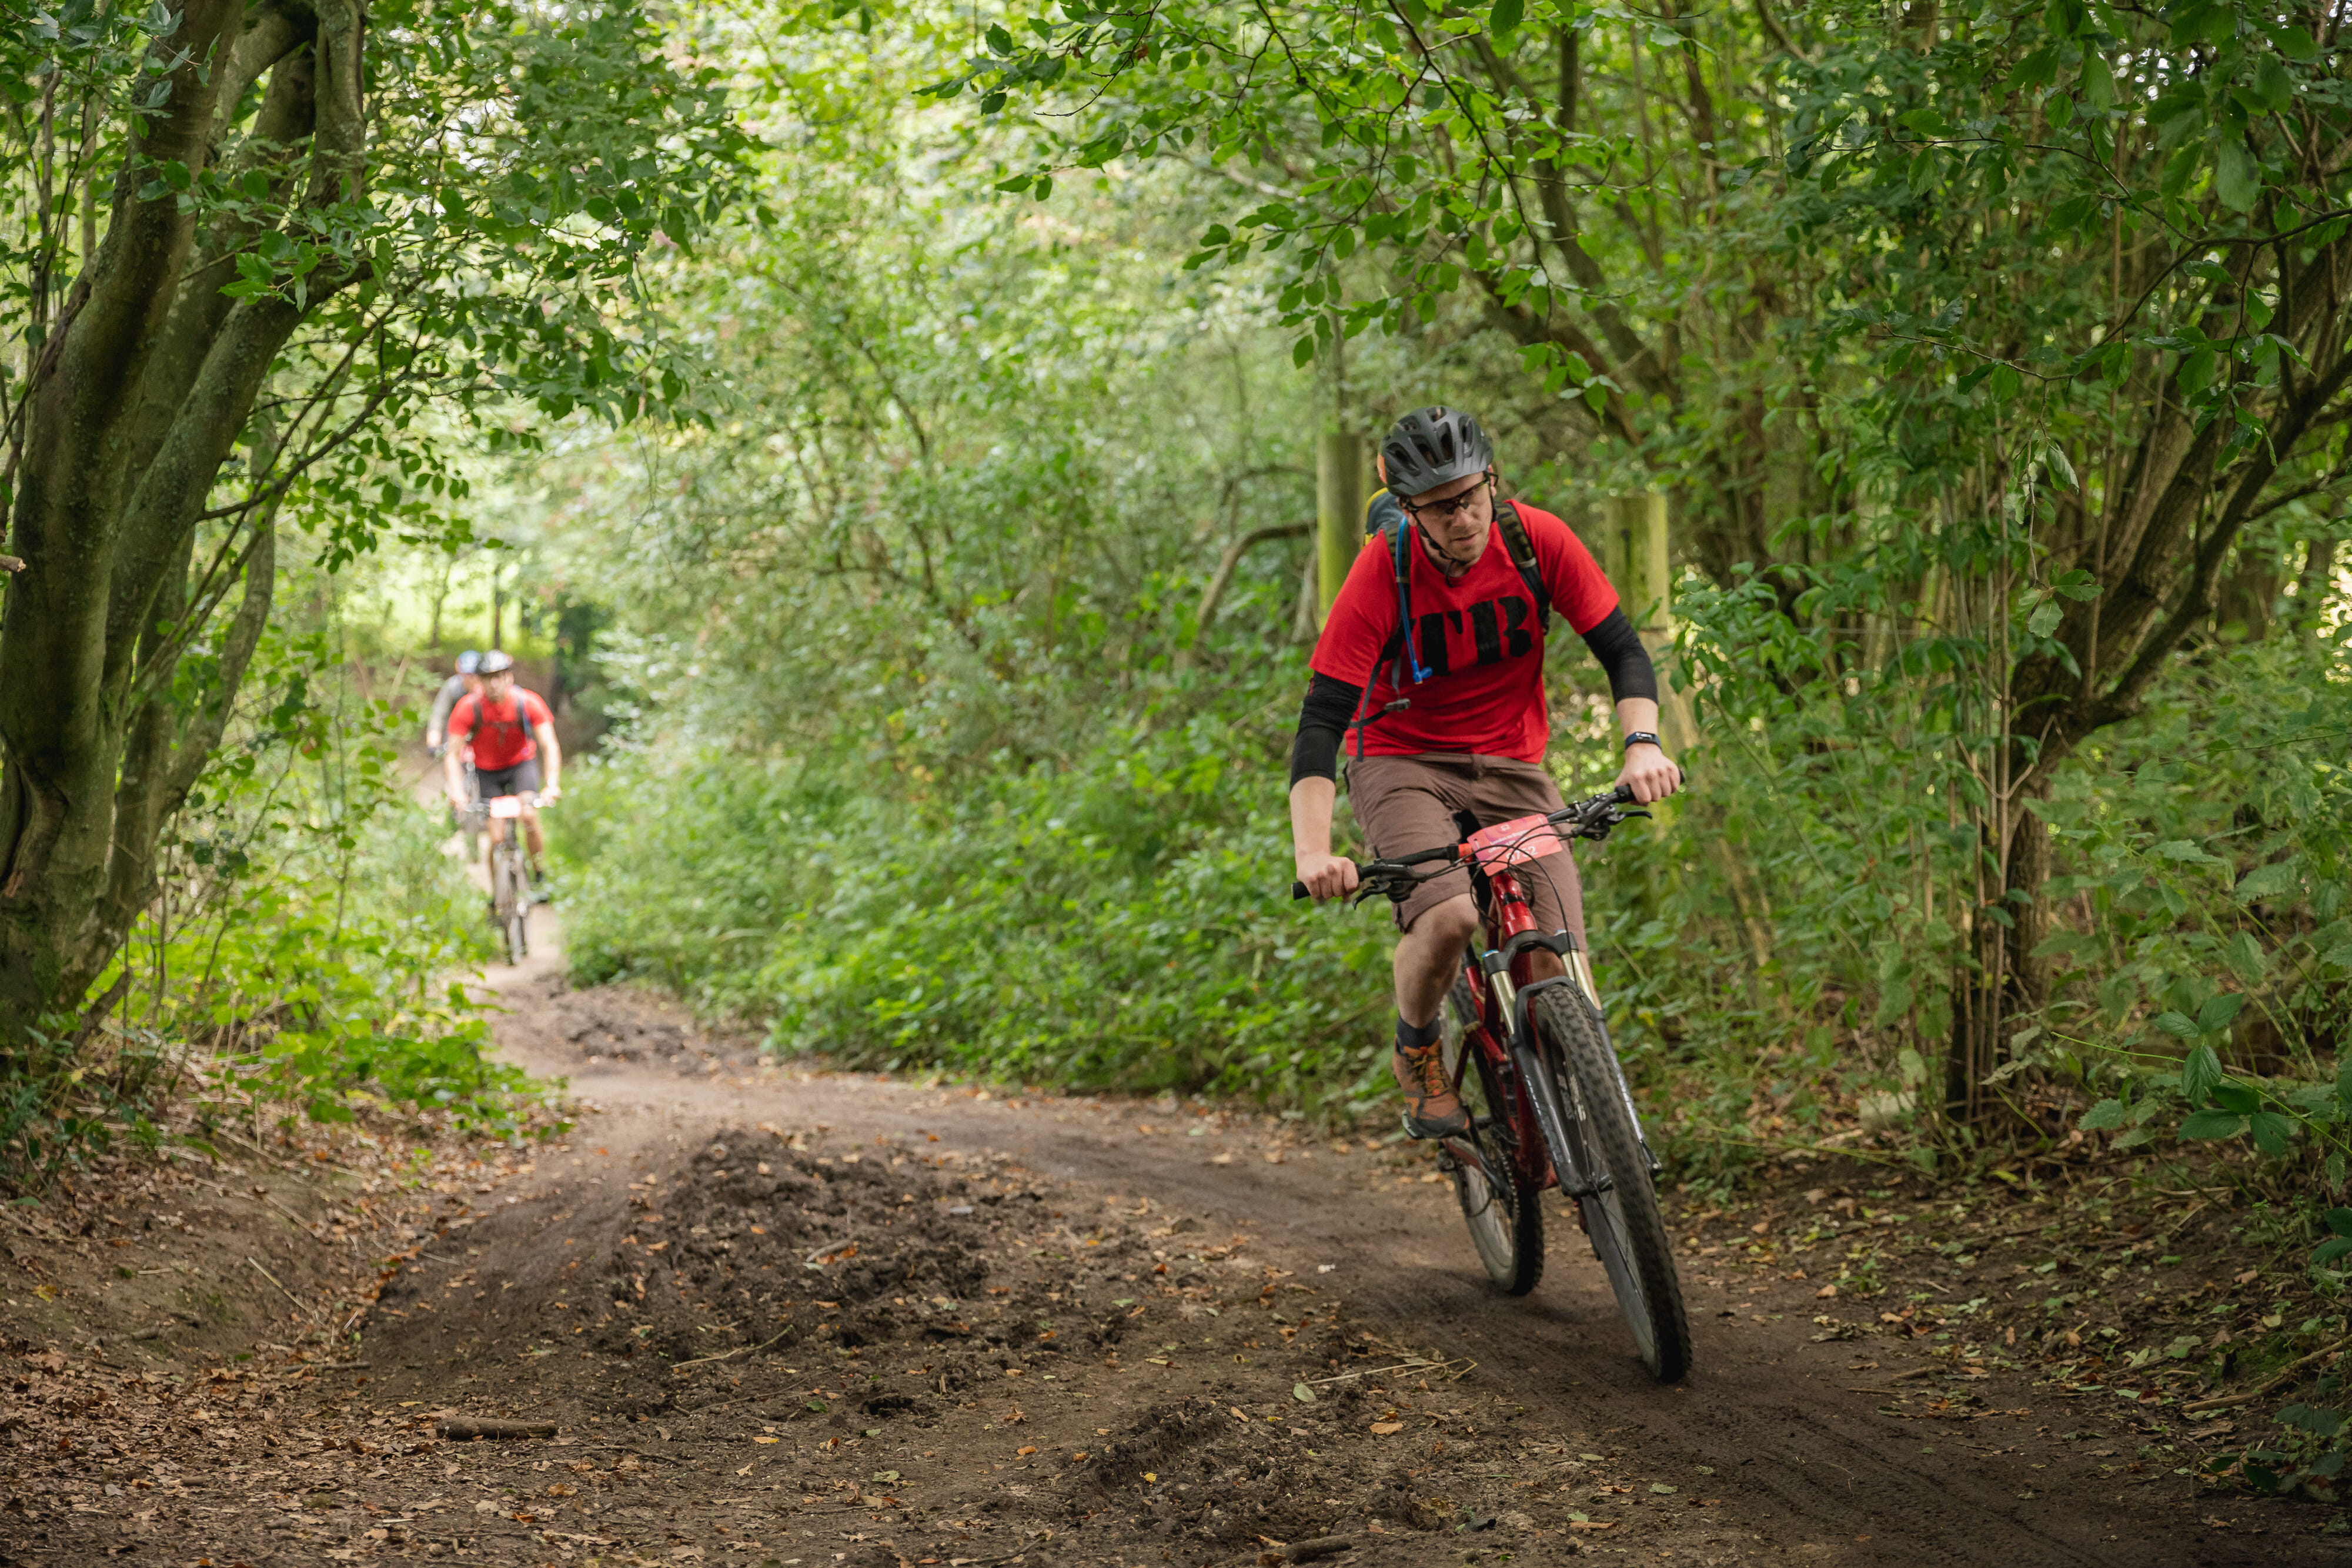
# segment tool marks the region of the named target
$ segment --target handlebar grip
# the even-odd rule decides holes
[[[1306,899],[1311,896],[1303,882],[1294,881],[1291,890],[1291,896],[1294,901]]]

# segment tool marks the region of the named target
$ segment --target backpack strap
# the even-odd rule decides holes
[[[1509,555],[1535,604],[1539,630],[1548,635],[1551,605],[1550,597],[1529,535],[1515,504],[1509,501],[1496,502],[1496,519]]]
[[[1409,686],[1432,679],[1435,672],[1421,662],[1412,636],[1410,576],[1413,544],[1412,524],[1400,501],[1385,487],[1375,492],[1366,507],[1365,537],[1380,536],[1390,559],[1398,608],[1398,627],[1381,652],[1391,663],[1391,686],[1401,694]],[[1535,605],[1540,633],[1549,634],[1551,601],[1532,541],[1514,503],[1497,500],[1496,513],[1507,549]],[[1361,756],[1361,729],[1381,715],[1360,716],[1349,726],[1358,731],[1358,756]],[[1409,700],[1401,697],[1381,710],[1382,714],[1409,706]]]
[[[1381,534],[1390,557],[1399,611],[1398,631],[1388,651],[1394,663],[1393,685],[1400,692],[1405,688],[1409,673],[1413,685],[1427,680],[1435,673],[1421,662],[1412,642],[1410,584],[1412,524],[1400,500],[1385,488],[1377,491],[1366,507],[1366,535]],[[1514,502],[1497,500],[1495,517],[1509,556],[1533,602],[1540,634],[1549,635],[1551,599],[1532,539]]]
[[[1381,513],[1380,528],[1390,558],[1398,608],[1398,623],[1394,642],[1392,685],[1401,694],[1409,683],[1417,685],[1433,677],[1434,671],[1422,663],[1412,639],[1410,578],[1413,544],[1412,526],[1401,505],[1384,490],[1379,494],[1390,503]]]

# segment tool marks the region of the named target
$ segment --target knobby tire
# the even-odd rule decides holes
[[[1458,1201],[1480,1259],[1494,1283],[1508,1295],[1526,1295],[1534,1290],[1544,1273],[1545,1244],[1539,1187],[1520,1178],[1514,1156],[1509,1103],[1489,1061],[1475,1053],[1460,1080],[1465,1109],[1485,1125],[1474,1133],[1475,1141],[1488,1166],[1504,1179],[1493,1185],[1475,1167],[1458,1165],[1453,1174]],[[1466,1031],[1477,1022],[1476,1009],[1465,980],[1457,979],[1447,998],[1442,1019],[1446,1068],[1451,1075],[1465,1046]]]
[[[1581,1199],[1586,1228],[1650,1373],[1663,1384],[1683,1378],[1692,1363],[1692,1341],[1678,1276],[1647,1159],[1602,1026],[1585,998],[1570,986],[1553,986],[1529,998],[1530,1018],[1546,1048],[1542,1055],[1558,1074],[1559,1104],[1586,1179],[1608,1176],[1608,1188]]]
[[[520,964],[528,952],[526,925],[529,904],[520,868],[520,854],[503,841],[492,849],[493,902],[493,919],[499,928],[509,967]]]

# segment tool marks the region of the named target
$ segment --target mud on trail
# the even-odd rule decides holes
[[[266,1342],[253,1358],[138,1366],[121,1348],[26,1345],[0,1447],[9,1471],[0,1543],[5,1562],[292,1564],[398,1561],[528,1564],[1237,1564],[1286,1560],[1307,1542],[1328,1562],[1375,1564],[1601,1559],[1699,1563],[2294,1563],[2343,1561],[2324,1511],[2201,1491],[2196,1459],[2228,1445],[2154,1413],[2065,1398],[1953,1333],[1832,1295],[1782,1258],[1747,1259],[1745,1226],[1683,1227],[1698,1369],[1678,1388],[1647,1380],[1591,1258],[1563,1215],[1545,1284],[1525,1301],[1493,1293],[1425,1152],[1384,1143],[1308,1141],[1285,1124],[1169,1103],[993,1097],[978,1091],[784,1071],[637,992],[566,990],[543,964],[509,982],[502,1046],[533,1071],[568,1075],[583,1102],[569,1140],[453,1182],[383,1229],[393,1267],[351,1345]],[[448,1417],[547,1423],[553,1435],[457,1443],[437,1435]],[[78,1441],[73,1423],[98,1406],[140,1413],[131,1435]]]

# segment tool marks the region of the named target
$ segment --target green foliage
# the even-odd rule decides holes
[[[584,857],[573,882],[582,909],[566,929],[572,965],[585,979],[639,975],[681,989],[706,1006],[768,1018],[773,1046],[895,1071],[930,1065],[1027,1081],[1134,1090],[1206,1089],[1295,1103],[1346,1099],[1384,1070],[1386,906],[1315,920],[1292,908],[1281,874],[1286,836],[1278,778],[1235,776],[1221,714],[1176,730],[1123,737],[1067,767],[1001,772],[933,803],[880,801],[802,768],[706,752],[629,758],[593,769],[566,801],[565,852]]]
[[[448,829],[439,806],[421,808],[395,743],[421,728],[421,715],[400,701],[362,696],[343,601],[326,588],[352,586],[310,562],[287,573],[319,610],[294,615],[265,642],[239,724],[164,843],[175,876],[121,960],[145,1029],[195,1048],[213,1088],[194,1099],[198,1123],[292,1113],[338,1122],[366,1107],[447,1117],[458,1126],[509,1134],[535,1087],[515,1068],[489,1060],[488,1023],[459,982],[491,955],[480,894],[446,849]]]
[[[492,1059],[483,1010],[457,983],[490,955],[480,894],[445,849],[441,812],[419,810],[395,745],[422,721],[404,703],[363,697],[338,594],[355,573],[327,575],[314,561],[284,567],[288,593],[305,605],[267,636],[226,743],[162,842],[163,892],[99,984],[100,1004],[83,1018],[57,1019],[0,1081],[0,1181],[30,1187],[117,1139],[258,1137],[266,1124],[294,1116],[340,1123],[364,1113],[417,1117],[470,1131],[513,1134],[542,1092],[518,1070]]]
[[[2352,1416],[2336,1406],[2345,1395],[2345,1378],[2332,1371],[2320,1378],[2315,1396],[2324,1404],[2294,1403],[2279,1410],[2273,1418],[2279,1430],[2266,1444],[2249,1449],[2240,1460],[2240,1472],[2247,1483],[2260,1490],[2284,1493],[2299,1491],[2324,1502],[2339,1500],[2347,1457],[2352,1457]]]
[[[2087,1099],[2093,1132],[2196,1138],[2297,1159],[2336,1134],[2321,1081],[2345,1010],[2334,895],[2341,783],[2313,746],[2345,718],[2325,571],[2288,589],[2299,556],[2341,531],[2322,507],[2335,443],[2260,472],[2242,422],[2279,410],[2278,290],[2227,266],[2259,223],[2337,196],[2240,92],[2336,102],[2330,65],[2231,23],[2238,53],[2150,50],[2170,24],[2041,7],[1952,22],[1926,42],[1800,8],[1785,49],[1743,11],[1670,23],[1532,4],[1496,16],[1236,9],[1005,17],[949,70],[927,51],[971,38],[920,12],[884,51],[813,32],[809,56],[755,68],[769,177],[806,237],[788,251],[718,235],[671,277],[734,404],[709,428],[647,448],[583,448],[561,472],[580,500],[550,547],[610,597],[597,662],[632,738],[565,825],[588,894],[572,933],[587,974],[637,973],[862,1061],[954,1061],[1079,1082],[1223,1083],[1304,1097],[1353,1082],[1377,1034],[1378,921],[1273,946],[1259,898],[1284,880],[1280,761],[1298,674],[1285,571],[1264,549],[1204,635],[1192,608],[1223,540],[1305,514],[1305,431],[1331,397],[1365,426],[1432,396],[1486,409],[1519,493],[1581,521],[1598,496],[1652,482],[1675,495],[1683,679],[1704,734],[1695,789],[1656,834],[1627,833],[1585,868],[1617,1033],[1685,1161],[1830,1135],[1959,1148],[1937,1113],[1956,1092],[2057,1137]],[[2130,452],[2185,385],[2215,440],[2209,491],[2244,482],[2242,517],[2193,583],[2176,570],[2189,543],[2122,545]],[[1552,675],[1564,789],[1607,781],[1606,722],[1568,641]],[[2048,834],[2054,883],[2012,885],[2009,852],[2028,824]],[[1979,1061],[1954,1044],[1971,992],[1998,1014]],[[1093,74],[1072,121],[1030,114],[1083,70]],[[2167,609],[2106,645],[2125,589]],[[951,154],[989,178],[948,190],[916,172]],[[909,120],[887,106],[918,79],[949,110]],[[2281,234],[2280,267],[2307,265],[2330,238]],[[1198,802],[1181,787],[1207,757],[1227,800]]]

